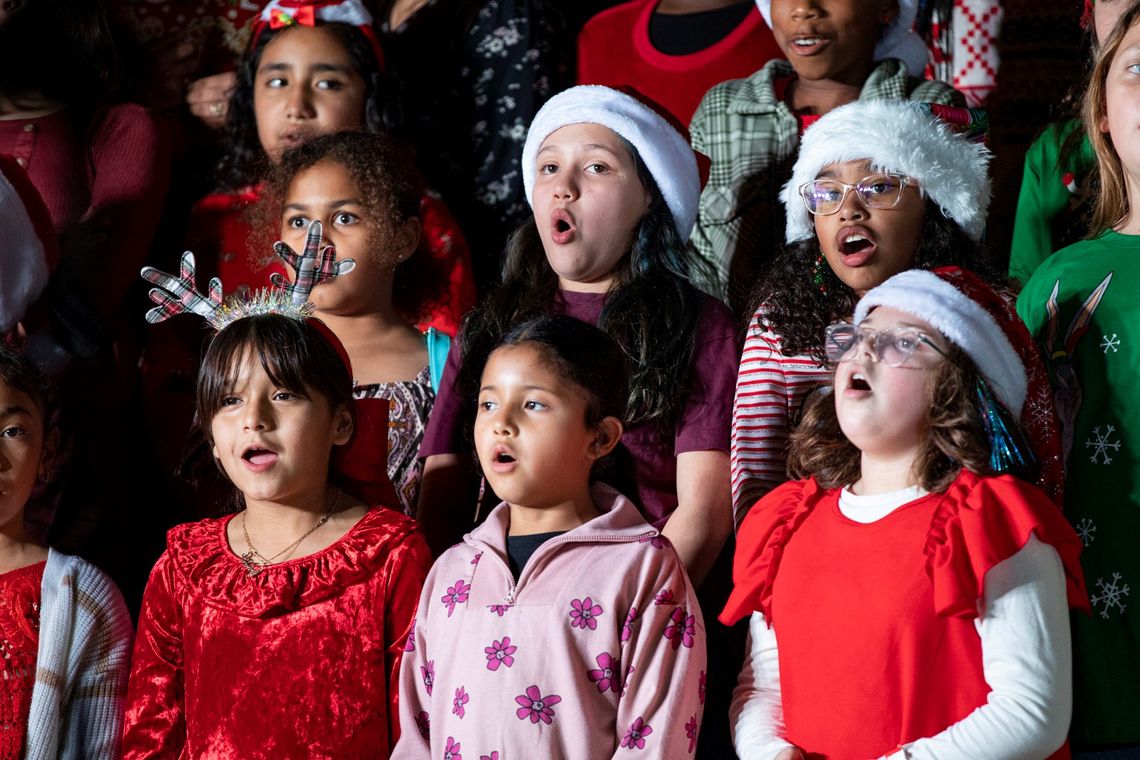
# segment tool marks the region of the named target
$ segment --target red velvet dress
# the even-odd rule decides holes
[[[735,588],[720,619],[727,624],[760,610],[777,632],[784,722],[787,740],[823,759],[860,760],[890,753],[904,744],[937,734],[985,703],[990,690],[983,676],[981,644],[975,624],[986,571],[1017,553],[1032,535],[1057,549],[1065,568],[1069,605],[1089,609],[1078,557],[1082,542],[1043,492],[1012,477],[980,477],[964,470],[944,493],[924,496],[867,525],[844,518],[838,507],[839,489],[824,490],[813,480],[786,483],[759,501],[741,525],[734,571]],[[1070,757],[1067,744],[1051,758]]]
[[[3,681],[3,687],[0,691],[0,760],[18,760],[24,753],[32,692],[35,683],[39,630],[41,587],[46,562],[39,562],[0,575],[0,677]]]
[[[412,624],[417,600],[431,559],[413,521],[389,509],[373,508],[340,540],[318,553],[266,568],[253,579],[226,543],[226,525],[233,516],[177,526],[168,533],[168,547],[153,569],[144,597],[129,686],[123,745],[123,758],[386,758],[398,736],[397,682],[399,661]]]

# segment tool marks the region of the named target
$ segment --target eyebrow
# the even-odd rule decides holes
[[[533,390],[542,391],[554,395],[558,395],[557,392],[544,386],[536,385],[527,385],[522,387],[525,390]],[[487,385],[480,388],[480,392],[497,390],[497,386],[491,385]]]
[[[349,205],[362,205],[362,201],[355,199],[340,199],[329,202],[327,206],[331,208],[338,208]],[[308,209],[311,204],[297,203],[287,203],[283,209],[290,210],[304,211]]]
[[[22,414],[24,415],[31,416],[32,412],[24,407],[17,405],[13,405],[11,406],[3,407],[0,411],[0,416],[10,416]]]
[[[596,143],[589,143],[587,144],[581,144],[579,152],[585,152],[591,150],[600,150],[616,157],[619,155],[615,150],[608,146]],[[553,145],[548,145],[539,150],[538,155],[548,151],[556,150],[559,146],[555,144]]]
[[[336,72],[348,74],[352,71],[351,67],[338,64],[328,63],[315,63],[310,67],[312,71],[325,72]],[[258,67],[258,72],[269,71],[277,72],[282,71],[291,71],[294,67],[294,63],[281,61],[277,62],[264,63]]]

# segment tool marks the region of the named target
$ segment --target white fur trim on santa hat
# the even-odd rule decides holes
[[[919,78],[923,77],[929,54],[928,48],[920,36],[913,30],[918,8],[918,0],[898,0],[899,12],[884,32],[877,44],[874,53],[875,61],[893,58],[902,61],[909,75]],[[757,5],[767,25],[772,29],[771,8],[771,0],[756,0]]]
[[[537,153],[548,136],[562,127],[574,124],[589,123],[607,127],[633,145],[659,188],[672,215],[678,232],[683,240],[688,240],[694,226],[701,189],[696,157],[687,140],[663,117],[630,95],[600,85],[581,85],[566,90],[554,96],[541,108],[530,125],[523,151],[522,162],[524,187],[527,199],[532,205]]]
[[[987,148],[962,136],[917,101],[879,100],[859,100],[832,110],[808,128],[803,137],[791,179],[783,188],[780,197],[786,208],[786,242],[810,239],[815,233],[813,221],[799,194],[800,185],[816,178],[826,165],[847,161],[870,160],[873,170],[900,172],[916,179],[924,193],[935,201],[947,217],[957,222],[972,239],[979,240],[983,233],[990,196],[990,183],[987,172],[990,153]]]
[[[1027,374],[1021,359],[1008,337],[988,311],[956,287],[932,272],[924,270],[909,270],[895,275],[866,293],[856,306],[853,322],[860,324],[874,307],[883,306],[897,309],[925,321],[968,354],[987,381],[998,400],[1019,418],[1027,393]]]
[[[28,308],[39,296],[47,285],[49,273],[44,242],[39,236],[26,208],[24,200],[13,183],[0,170],[0,230],[3,230],[4,243],[0,248],[0,334],[8,332],[23,318]]]
[[[342,0],[338,2],[326,2],[307,0],[272,0],[263,9],[260,16],[261,21],[267,23],[271,21],[274,11],[279,11],[292,17],[300,7],[312,7],[316,19],[324,23],[338,22],[356,26],[365,26],[372,23],[373,17],[360,0]]]

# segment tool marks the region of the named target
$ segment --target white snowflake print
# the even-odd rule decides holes
[[[1108,619],[1110,609],[1117,608],[1122,614],[1127,607],[1122,601],[1123,597],[1128,596],[1131,588],[1126,584],[1120,584],[1122,577],[1120,573],[1113,572],[1111,581],[1106,583],[1103,578],[1097,578],[1096,585],[1100,593],[1089,598],[1094,609],[1103,604],[1103,608],[1099,610],[1102,619]]]
[[[1085,442],[1086,449],[1092,447],[1093,451],[1089,461],[1097,465],[1099,456],[1104,460],[1098,463],[1110,465],[1113,459],[1109,456],[1110,450],[1113,454],[1118,453],[1121,445],[1120,441],[1109,441],[1110,436],[1115,432],[1115,427],[1107,424],[1102,435],[1100,426],[1093,428],[1091,438]]]
[[[1084,546],[1087,547],[1095,540],[1096,526],[1090,518],[1084,517],[1075,526],[1076,531]]]
[[[1107,335],[1103,336],[1100,346],[1106,355],[1110,350],[1114,353],[1118,352],[1120,341],[1117,334],[1113,333],[1111,337]]]

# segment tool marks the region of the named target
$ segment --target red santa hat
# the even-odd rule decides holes
[[[0,227],[3,231],[4,246],[0,246],[0,334],[6,334],[23,318],[29,306],[36,301],[47,285],[50,270],[59,259],[58,246],[48,210],[23,168],[12,156],[0,155]]]

